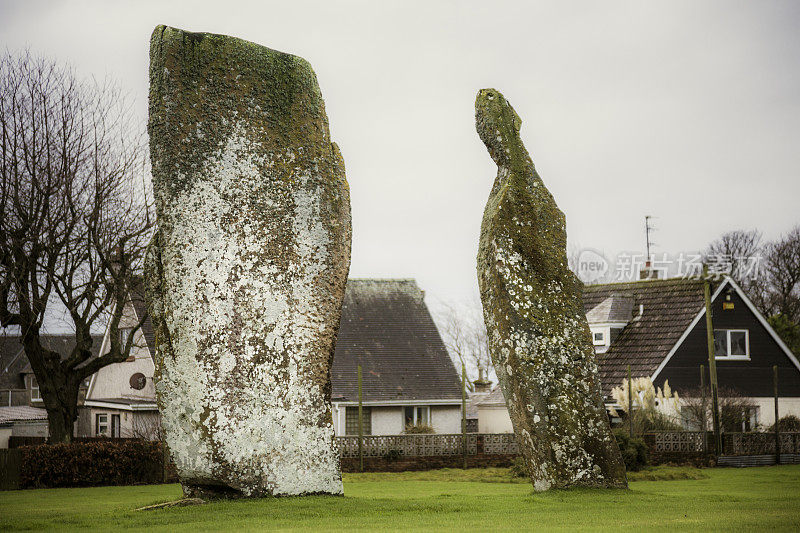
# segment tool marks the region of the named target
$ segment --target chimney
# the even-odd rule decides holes
[[[645,262],[645,266],[640,271],[640,275],[639,280],[660,279],[661,272],[659,270],[652,267],[652,263],[649,259]]]
[[[491,381],[490,381],[484,377],[484,368],[479,368],[479,378],[473,381],[474,389],[474,393],[486,393],[491,391]]]

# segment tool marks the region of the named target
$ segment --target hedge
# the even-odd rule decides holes
[[[20,447],[22,454],[20,484],[22,488],[79,487],[90,486],[148,484],[164,482],[163,456],[160,443],[140,440],[110,440],[104,441]],[[174,479],[174,473],[171,472],[170,478]]]

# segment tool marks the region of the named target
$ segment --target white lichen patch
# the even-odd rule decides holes
[[[323,221],[331,219],[323,202],[322,183],[327,179],[313,166],[299,170],[267,158],[263,149],[248,139],[246,127],[240,125],[218,151],[210,155],[184,191],[164,203],[159,221],[161,236],[163,307],[170,345],[158,347],[163,361],[158,391],[167,441],[182,480],[190,483],[228,486],[247,495],[291,495],[311,493],[342,494],[339,459],[330,418],[330,402],[325,396],[328,358],[341,302],[327,289],[330,275],[343,275],[331,247],[338,246]],[[291,151],[279,157],[283,162],[293,157]],[[292,180],[285,179],[288,167]]]

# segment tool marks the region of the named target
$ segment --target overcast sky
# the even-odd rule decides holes
[[[474,130],[473,103],[478,88],[494,87],[504,93],[523,120],[522,136],[544,181],[566,215],[571,247],[593,247],[611,257],[619,251],[644,251],[644,215],[656,215],[655,251],[673,254],[700,249],[725,230],[756,227],[773,239],[798,223],[800,122],[800,2],[669,1],[508,3],[500,2],[243,2],[231,1],[151,2],[57,2],[0,0],[0,44],[13,51],[24,47],[73,65],[80,74],[116,78],[134,100],[144,123],[147,111],[149,37],[156,24],[236,36],[308,59],[316,72],[325,98],[333,137],[344,155],[351,192],[354,231],[351,277],[415,277],[434,305],[439,300],[458,302],[477,298],[475,262],[482,211],[497,169]]]

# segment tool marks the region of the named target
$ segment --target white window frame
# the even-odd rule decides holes
[[[715,360],[750,360],[749,333],[749,329],[715,329],[714,332],[720,332],[724,331],[726,336],[726,341],[727,355],[715,355]],[[745,355],[731,355],[731,333],[745,333]]]
[[[36,379],[35,375],[31,375],[30,384],[31,382],[31,401],[41,401],[42,399],[41,395],[40,388]]]
[[[110,429],[109,416],[111,416],[107,413],[97,413],[95,418],[96,422],[96,427],[95,436],[109,436]],[[101,423],[101,418],[105,418],[105,422]],[[105,427],[105,431],[101,431],[101,427]]]
[[[430,406],[422,405],[414,405],[410,406],[406,406],[403,411],[403,418],[405,422],[405,409],[409,408],[413,410],[412,425],[415,426],[419,425],[421,419],[419,415],[421,409],[426,413],[425,420],[427,425],[432,425],[431,418],[431,411]]]
[[[600,346],[605,345],[605,332],[603,331],[595,331],[593,332],[592,333],[593,343],[595,346],[602,345]],[[599,334],[599,339],[598,337]]]

